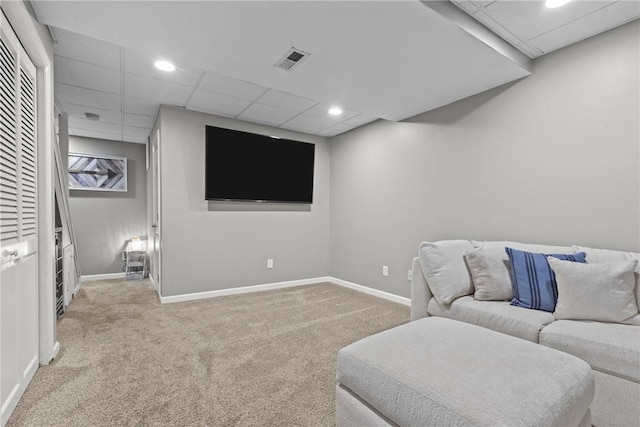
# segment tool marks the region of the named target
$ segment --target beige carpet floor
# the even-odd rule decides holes
[[[161,305],[149,282],[113,280],[85,283],[57,326],[61,352],[50,365],[39,369],[8,423],[9,427],[22,426],[330,426],[334,424],[335,357],[338,349],[364,337],[409,321],[409,311],[407,307],[331,284],[321,284],[180,303]]]

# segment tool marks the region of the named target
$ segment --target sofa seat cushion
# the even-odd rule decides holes
[[[594,394],[593,373],[587,363],[567,354],[519,339],[464,323],[442,318],[424,318],[365,338],[340,350],[337,356],[337,381],[393,423],[404,426],[577,426],[587,413]]]
[[[593,369],[637,382],[640,382],[640,326],[589,321],[559,320],[547,326],[540,332],[540,344],[574,355],[589,363]]]
[[[433,297],[427,306],[428,313],[433,316],[440,316],[473,324],[533,342],[538,342],[539,333],[542,328],[555,320],[552,313],[513,306],[507,301],[477,301],[471,295],[456,299],[449,307],[440,306]]]

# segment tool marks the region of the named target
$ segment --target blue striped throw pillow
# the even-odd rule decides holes
[[[546,258],[550,256],[563,260],[584,263],[587,255],[583,252],[572,254],[547,254],[526,252],[507,247],[505,250],[509,258],[511,269],[512,285],[514,297],[511,301],[511,305],[527,308],[553,312],[556,305],[558,294],[555,275]]]

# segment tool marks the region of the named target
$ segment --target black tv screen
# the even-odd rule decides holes
[[[278,138],[210,126],[206,126],[205,185],[205,200],[257,201],[266,202],[313,203],[313,187],[315,144]]]

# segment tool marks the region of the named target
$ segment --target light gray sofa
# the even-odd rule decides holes
[[[432,316],[440,316],[476,325],[566,352],[588,362],[594,371],[595,383],[595,395],[591,408],[593,426],[640,426],[640,326],[635,325],[581,320],[556,320],[554,313],[513,306],[508,300],[498,301],[484,301],[475,299],[473,285],[470,290],[458,283],[451,283],[451,287],[466,295],[455,296],[449,304],[438,304],[424,273],[425,256],[421,251],[422,262],[419,256],[413,259],[411,290],[411,320]],[[568,253],[585,252],[587,263],[611,263],[632,259],[640,260],[640,254],[574,246],[554,247],[508,242],[483,242],[470,241],[447,255],[455,263],[461,263],[471,277],[468,266],[465,260],[465,249],[480,250],[509,246],[526,251],[548,253]],[[636,270],[636,282],[635,287],[636,303],[640,301],[639,281],[640,265]],[[442,295],[442,280],[439,281],[437,292]]]

